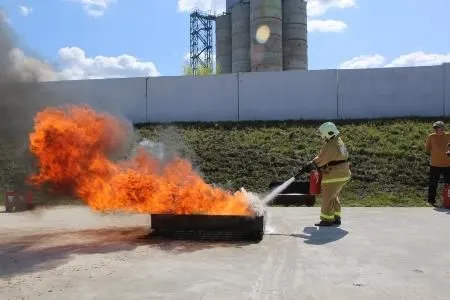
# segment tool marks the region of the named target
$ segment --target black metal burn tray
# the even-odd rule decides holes
[[[176,239],[190,239],[213,240],[234,240],[238,239],[262,241],[265,228],[265,216],[247,216],[225,215],[192,215],[170,214],[151,214],[151,236],[156,237],[166,237]]]

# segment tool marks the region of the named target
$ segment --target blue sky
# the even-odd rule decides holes
[[[9,24],[15,31],[22,44],[16,45],[28,55],[38,56],[53,64],[68,78],[146,75],[181,75],[185,55],[189,52],[189,13],[185,11],[195,6],[205,9],[214,8],[219,11],[224,8],[225,0],[26,0],[0,0],[0,5],[5,11]],[[309,23],[309,69],[370,67],[439,64],[450,59],[450,40],[448,30],[450,26],[450,1],[438,0],[423,1],[410,0],[310,0],[308,5]]]

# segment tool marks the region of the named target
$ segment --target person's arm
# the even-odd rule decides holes
[[[330,161],[332,160],[330,156],[330,152],[329,149],[328,144],[325,144],[321,149],[319,153],[313,160],[314,163],[319,167],[321,167],[326,164]]]
[[[299,170],[297,174],[294,176],[297,180],[303,173],[304,172],[309,172],[320,167],[325,164],[329,161],[326,154],[330,151],[326,151],[326,145],[324,145],[319,152],[319,154],[315,157]]]
[[[425,144],[425,150],[427,154],[430,154],[431,152],[431,140],[430,136],[428,136]]]
[[[303,172],[309,172],[312,170],[320,168],[325,165],[329,162],[333,160],[333,151],[331,147],[334,147],[327,143],[322,146],[322,147],[317,155],[302,168],[294,177],[297,179],[300,177]]]

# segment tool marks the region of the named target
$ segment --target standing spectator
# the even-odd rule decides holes
[[[450,157],[446,154],[448,150],[448,145],[450,142],[450,133],[445,132],[444,124],[442,121],[438,121],[433,124],[434,132],[428,135],[425,146],[426,153],[430,155],[431,159],[430,164],[428,195],[428,201],[431,205],[436,206],[436,192],[440,176],[443,175],[445,183],[450,183]]]

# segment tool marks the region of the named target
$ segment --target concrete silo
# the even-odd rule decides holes
[[[225,14],[216,17],[216,65],[219,73],[231,73],[232,69],[232,50],[231,27],[231,14]]]
[[[226,0],[226,12],[231,13],[231,8],[238,3],[242,1],[243,0]],[[246,2],[248,2],[247,0]]]
[[[226,0],[226,15],[218,16],[216,20],[216,62],[220,67],[222,73],[294,70],[308,70],[308,51],[307,4],[306,0]]]
[[[307,2],[303,0],[283,0],[283,17],[282,15],[283,23],[283,70],[308,70],[307,30]]]
[[[249,28],[250,12],[250,4],[246,1],[242,1],[234,5],[231,9],[231,21],[232,39],[231,43],[232,49],[232,73],[243,72],[250,72],[251,69],[250,64],[250,32]]]
[[[250,51],[251,61],[251,72],[266,71],[283,71],[283,65],[282,20],[282,0],[251,0],[250,5],[250,39],[251,47]]]

